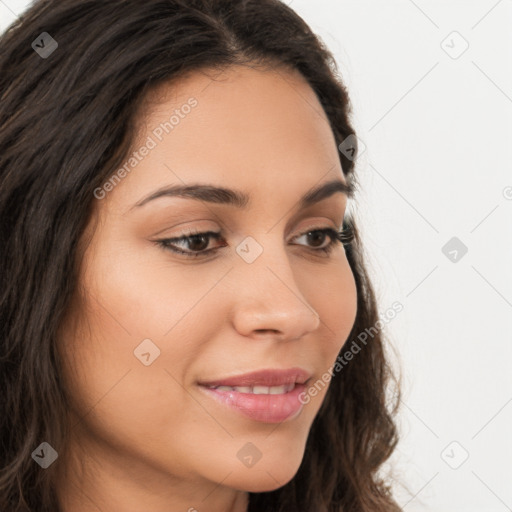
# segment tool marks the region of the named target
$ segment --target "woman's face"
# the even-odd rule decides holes
[[[116,181],[96,192],[97,224],[82,261],[80,279],[83,291],[83,305],[74,312],[77,328],[65,330],[63,340],[77,417],[74,429],[76,459],[91,470],[92,479],[79,484],[90,502],[125,511],[149,509],[155,512],[178,510],[234,510],[247,491],[264,492],[283,486],[295,475],[303,457],[308,432],[326,394],[327,386],[303,406],[297,393],[321,379],[334,362],[355,321],[357,299],[354,278],[342,244],[335,242],[330,253],[322,251],[331,241],[330,235],[308,231],[342,228],[348,197],[340,191],[313,196],[317,201],[301,201],[311,191],[331,181],[346,183],[331,129],[317,97],[300,75],[282,69],[278,72],[236,67],[219,74],[196,73],[177,83],[152,92],[154,101],[141,127],[134,155]],[[163,189],[194,185],[230,189],[232,193],[199,188],[185,196],[160,193]],[[166,247],[161,241],[208,232],[215,235],[168,242]],[[262,370],[286,371],[238,379],[234,378]],[[246,196],[246,201],[232,200],[234,193]],[[207,383],[229,387],[207,390]]]

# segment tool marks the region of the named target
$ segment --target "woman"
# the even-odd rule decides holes
[[[1,439],[0,510],[80,512],[102,510],[169,512],[322,511],[399,511],[379,471],[398,441],[393,417],[399,401],[399,387],[390,411],[385,397],[392,374],[385,357],[375,296],[363,262],[363,245],[345,210],[356,189],[353,151],[339,151],[354,140],[348,95],[337,74],[333,57],[292,9],[277,0],[112,0],[53,0],[36,2],[1,38],[0,73],[1,353]],[[348,356],[348,347],[370,328],[373,335]]]

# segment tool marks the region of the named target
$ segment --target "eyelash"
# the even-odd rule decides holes
[[[191,252],[182,250],[172,246],[172,243],[187,242],[196,237],[200,238],[205,237],[212,238],[219,241],[221,234],[217,232],[209,231],[207,232],[197,232],[186,234],[180,237],[156,240],[157,245],[166,250],[189,257],[194,258],[209,254],[215,253],[221,247],[200,251],[195,251]],[[331,253],[337,243],[344,245],[350,244],[354,239],[354,234],[350,225],[346,225],[342,231],[338,232],[334,229],[330,228],[316,229],[309,230],[297,236],[296,238],[313,233],[322,233],[329,236],[331,240],[327,246],[322,248],[310,248],[315,252],[321,252],[327,255]]]

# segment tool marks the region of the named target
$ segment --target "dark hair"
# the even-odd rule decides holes
[[[57,462],[44,471],[32,459],[32,452],[43,442],[48,442],[61,455],[66,453],[70,432],[68,417],[71,401],[58,348],[59,330],[76,293],[84,232],[95,206],[94,191],[126,160],[135,136],[136,121],[147,92],[158,84],[177,80],[191,72],[209,69],[219,70],[232,65],[258,65],[299,71],[315,92],[324,109],[338,145],[354,132],[349,119],[352,107],[331,53],[298,15],[280,0],[39,0],[17,19],[0,37],[0,295],[0,510],[12,512],[60,512],[55,487]],[[391,402],[387,398],[388,383],[399,384],[386,357],[375,294],[363,261],[365,252],[355,223],[351,224],[355,238],[346,253],[357,284],[357,319],[348,339],[373,328],[371,339],[355,358],[333,378],[321,408],[311,427],[302,464],[291,482],[274,491],[250,495],[249,511],[270,512],[398,512],[387,481],[378,476],[382,465],[390,457],[399,439],[393,419],[400,401],[400,385],[396,386]],[[41,58],[31,44],[45,31],[58,42],[58,48],[47,58]],[[339,152],[344,175],[356,185],[353,159]]]

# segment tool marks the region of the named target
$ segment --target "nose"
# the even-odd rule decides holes
[[[241,259],[236,263],[236,267],[231,273],[231,278],[236,282],[234,290],[233,304],[234,310],[233,320],[235,328],[241,335],[258,339],[269,338],[285,341],[298,339],[319,328],[320,320],[319,314],[315,311],[301,291],[289,262],[289,258],[284,249],[272,250],[267,246],[263,253],[253,262],[249,264]]]

